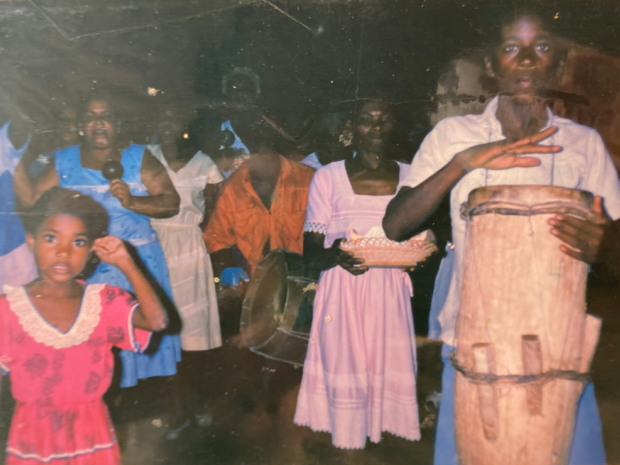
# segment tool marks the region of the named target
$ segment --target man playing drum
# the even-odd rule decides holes
[[[485,59],[486,71],[497,83],[500,93],[487,106],[483,114],[448,118],[441,121],[425,139],[413,161],[408,181],[388,207],[383,223],[386,234],[391,240],[403,240],[413,235],[424,221],[436,210],[444,196],[450,193],[454,249],[456,261],[439,319],[444,346],[442,352],[444,363],[442,400],[439,413],[434,461],[436,465],[457,463],[454,427],[454,389],[455,371],[447,357],[456,344],[455,324],[459,308],[459,296],[463,262],[466,223],[460,216],[460,207],[474,188],[495,185],[552,185],[589,191],[596,195],[594,205],[596,220],[591,222],[560,214],[549,220],[550,232],[565,242],[559,248],[567,255],[590,264],[597,261],[602,247],[611,235],[604,233],[618,226],[607,215],[616,220],[620,217],[620,182],[613,164],[599,135],[595,130],[553,115],[540,95],[563,63],[556,40],[536,14],[511,12],[509,19],[501,24],[501,37]],[[591,383],[584,390],[578,406],[575,432],[570,455],[570,464],[602,465],[606,463],[601,424]]]

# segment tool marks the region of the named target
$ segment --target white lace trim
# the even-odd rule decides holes
[[[73,326],[65,333],[50,325],[39,313],[34,307],[24,287],[4,286],[4,292],[14,314],[18,317],[20,325],[36,342],[41,343],[56,349],[62,349],[81,344],[89,338],[95,327],[99,324],[101,308],[101,298],[100,294],[106,284],[92,284],[86,286],[81,306]]]
[[[323,234],[325,235],[327,231],[327,225],[321,223],[315,222],[305,222],[304,227],[304,232],[318,233]]]

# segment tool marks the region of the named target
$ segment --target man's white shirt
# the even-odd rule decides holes
[[[500,185],[550,185],[585,190],[602,197],[607,211],[613,220],[620,218],[620,182],[616,170],[600,136],[595,130],[560,117],[547,110],[547,123],[545,127],[557,126],[559,130],[540,145],[558,145],[564,149],[557,154],[531,154],[541,160],[540,166],[529,168],[513,168],[505,170],[494,170],[476,169],[464,176],[451,191],[450,203],[453,238],[456,265],[452,274],[447,299],[438,317],[442,330],[441,338],[446,344],[455,345],[455,326],[458,313],[461,277],[464,252],[466,223],[460,216],[460,208],[472,190],[478,187]],[[458,116],[444,119],[428,134],[413,160],[408,178],[403,181],[404,186],[416,187],[450,162],[456,154],[470,147],[504,139],[500,122],[496,118],[498,100],[496,96],[481,115]]]

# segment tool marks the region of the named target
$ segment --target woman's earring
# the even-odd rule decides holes
[[[347,128],[345,128],[342,133],[339,137],[339,141],[344,147],[348,147],[352,145],[353,143],[353,133],[351,129]]]

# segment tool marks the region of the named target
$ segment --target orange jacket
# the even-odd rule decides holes
[[[270,211],[265,207],[251,184],[249,171],[245,163],[227,180],[203,236],[208,253],[212,253],[236,245],[247,260],[253,272],[263,256],[264,245],[269,240],[271,250],[282,248],[301,254],[303,250],[303,228],[305,220],[309,186],[314,173],[313,169],[280,156],[281,168]]]

